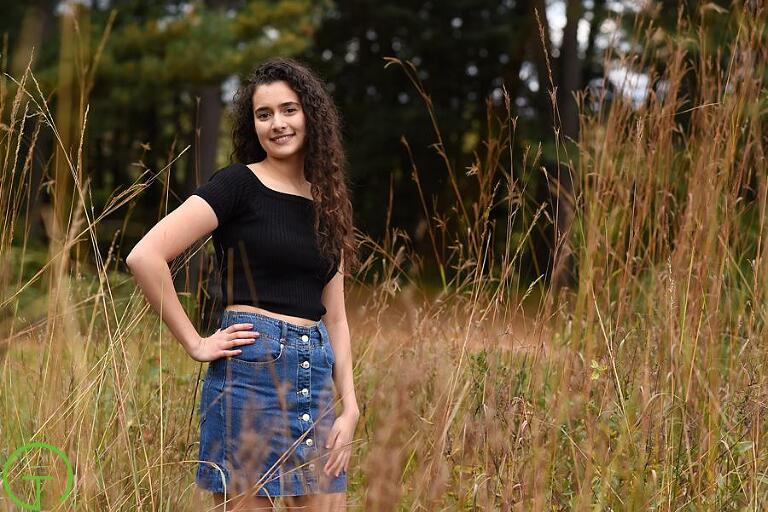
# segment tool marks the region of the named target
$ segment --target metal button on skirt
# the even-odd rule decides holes
[[[233,324],[252,323],[252,330],[260,333],[253,344],[239,346],[242,352],[236,356],[220,358],[209,363],[201,393],[199,462],[196,473],[196,484],[207,491],[266,496],[315,494],[347,491],[347,473],[340,473],[338,477],[327,475],[323,469],[331,452],[324,446],[335,417],[332,370],[335,358],[323,320],[312,326],[302,326],[256,313],[224,310],[220,326],[222,330]]]

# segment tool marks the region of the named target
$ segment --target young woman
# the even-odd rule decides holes
[[[344,269],[358,264],[352,226],[352,210],[344,177],[344,154],[337,110],[319,78],[305,66],[292,59],[276,58],[263,63],[249,76],[235,96],[233,108],[234,163],[216,171],[191,197],[151,228],[125,260],[150,303],[194,361],[209,362],[201,393],[199,462],[195,483],[213,493],[216,510],[268,510],[275,496],[285,496],[288,504],[310,510],[344,510],[351,443],[359,415],[353,383],[353,368],[343,289]],[[186,316],[174,290],[168,263],[199,239],[212,231],[225,306],[218,331],[202,338]],[[341,399],[334,398],[333,384]],[[334,412],[339,400],[342,412]]]

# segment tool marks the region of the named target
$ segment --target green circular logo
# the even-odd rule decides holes
[[[3,467],[2,478],[4,488],[12,502],[22,509],[41,511],[41,506],[42,486],[44,481],[54,479],[49,475],[41,475],[35,474],[22,476],[21,479],[25,481],[30,481],[33,483],[35,492],[35,503],[28,503],[18,498],[10,488],[9,477],[12,464],[26,452],[36,449],[40,449],[49,451],[56,457],[62,460],[65,465],[67,472],[67,477],[66,486],[64,492],[59,499],[59,503],[63,502],[69,495],[72,490],[74,482],[74,475],[71,463],[65,453],[58,448],[49,444],[41,442],[33,442],[22,445],[12,452]]]

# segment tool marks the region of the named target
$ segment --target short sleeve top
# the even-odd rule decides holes
[[[266,186],[249,167],[241,163],[234,163],[218,170],[207,181],[193,192],[209,204],[216,215],[219,224],[212,234],[221,281],[221,292],[225,304],[248,304],[274,312],[318,321],[327,312],[321,301],[322,290],[338,270],[339,262],[323,258],[317,246],[314,230],[314,201],[302,196],[278,191]]]

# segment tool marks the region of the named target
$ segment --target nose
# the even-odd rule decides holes
[[[281,114],[276,113],[273,117],[272,128],[278,132],[282,132],[285,129],[286,125],[285,121],[282,118]]]

